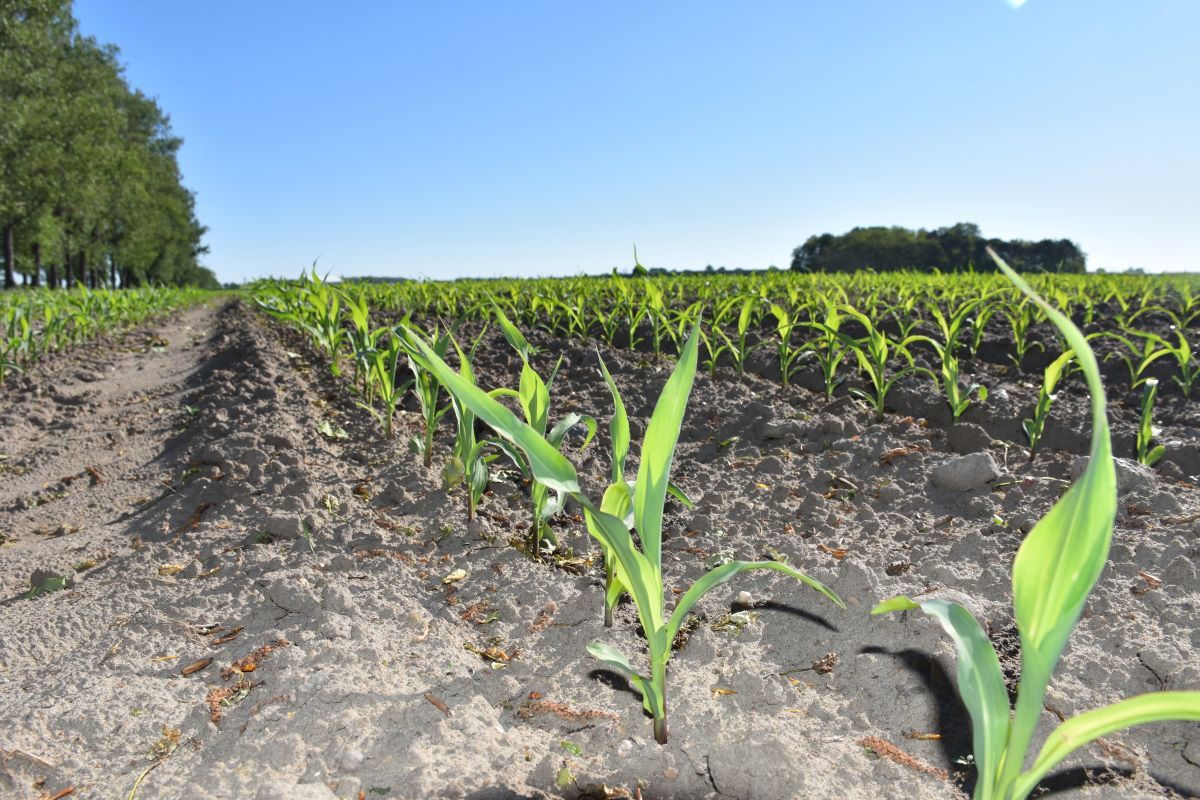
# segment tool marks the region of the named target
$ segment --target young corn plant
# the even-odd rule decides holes
[[[1173,345],[1168,345],[1171,355],[1176,362],[1177,374],[1172,377],[1183,393],[1185,398],[1189,398],[1193,387],[1200,378],[1200,360],[1196,359],[1185,334],[1183,330],[1173,326],[1177,342]]]
[[[1161,432],[1159,428],[1152,423],[1153,412],[1158,388],[1158,379],[1150,378],[1145,381],[1143,394],[1141,399],[1140,420],[1136,441],[1136,456],[1138,463],[1152,467],[1165,455],[1165,448],[1162,444],[1155,445],[1154,440],[1158,438]]]
[[[837,388],[845,380],[838,377],[838,369],[848,353],[847,340],[840,331],[842,316],[835,305],[829,303],[825,310],[824,320],[809,320],[799,323],[805,327],[814,329],[818,334],[815,340],[806,343],[801,347],[807,352],[812,353],[819,366],[827,400],[831,399]]]
[[[770,312],[776,321],[776,333],[778,338],[776,344],[777,355],[781,376],[781,383],[784,388],[788,387],[791,378],[801,367],[797,360],[805,353],[804,347],[792,345],[792,339],[793,333],[798,324],[784,307],[773,302],[770,306]]]
[[[504,337],[522,359],[522,370],[517,392],[507,388],[493,390],[492,396],[510,396],[518,401],[527,424],[555,448],[560,450],[568,432],[581,423],[585,426],[586,434],[580,449],[586,448],[598,430],[594,417],[578,414],[568,414],[549,430],[549,389],[562,363],[561,357],[548,380],[544,381],[530,365],[529,358],[532,350],[525,337],[497,305],[493,310]],[[531,554],[535,560],[541,557],[543,540],[556,548],[558,543],[549,522],[565,506],[566,494],[555,492],[551,486],[537,480],[530,466],[519,450],[505,449],[524,475],[530,479],[530,493],[532,512],[530,532]]]
[[[1021,670],[1015,708],[1011,708],[998,656],[981,624],[960,604],[938,599],[916,602],[902,595],[880,603],[871,613],[878,614],[917,608],[936,619],[955,642],[958,658],[958,688],[972,721],[974,759],[978,775],[974,795],[975,800],[1022,800],[1071,752],[1102,736],[1134,725],[1167,720],[1200,720],[1200,692],[1156,692],[1133,697],[1068,719],[1050,734],[1032,764],[1026,769],[1027,753],[1043,707],[1046,689],[1069,636],[1106,562],[1116,510],[1116,481],[1103,389],[1096,359],[1082,333],[1062,314],[1048,305],[993,252],[1002,272],[1045,313],[1066,338],[1080,362],[1092,396],[1093,425],[1089,464],[1080,478],[1028,535],[1019,549],[1013,567],[1014,610],[1021,644]]]
[[[456,436],[450,460],[444,469],[443,476],[447,489],[464,483],[466,491],[468,521],[473,520],[479,503],[490,482],[489,464],[498,458],[498,454],[485,452],[488,447],[495,446],[503,452],[509,453],[508,447],[491,439],[477,439],[475,431],[475,414],[457,395],[450,393],[450,405],[454,412],[456,420]],[[482,337],[482,333],[472,348],[470,357],[466,354],[456,340],[451,338],[459,360],[459,374],[462,379],[472,384],[476,383],[471,361]]]
[[[374,362],[376,343],[383,329],[372,331],[370,327],[369,308],[365,295],[361,294],[355,296],[343,290],[339,290],[344,306],[350,316],[351,326],[345,335],[353,357],[354,373],[354,385],[369,405],[372,399],[373,385],[370,375]]]
[[[1028,354],[1035,348],[1044,351],[1046,346],[1041,342],[1031,339],[1030,335],[1034,326],[1040,319],[1041,315],[1038,311],[1038,306],[1030,302],[1025,297],[1016,302],[1006,305],[1002,311],[1010,326],[1014,351],[1009,357],[1019,371],[1023,369],[1023,364]]]
[[[941,376],[940,387],[944,393],[955,420],[959,418],[972,403],[972,395],[976,396],[979,403],[985,402],[988,394],[987,387],[981,384],[974,383],[964,386],[960,379],[959,363],[950,346],[944,346],[931,340],[924,340],[933,345],[941,357]],[[917,371],[925,371],[918,367]]]
[[[397,375],[401,356],[405,353],[400,337],[391,329],[381,329],[373,333],[374,344],[367,356],[367,364],[363,380],[366,387],[365,401],[357,401],[359,405],[371,413],[380,424],[384,437],[390,439],[393,432],[393,421],[396,408],[407,390],[413,385],[413,379],[397,384]],[[379,348],[378,341],[387,331],[387,344],[385,348]],[[376,396],[383,408],[378,410],[372,403]]]
[[[643,438],[639,468],[632,496],[621,498],[621,505],[632,508],[634,523],[641,545],[640,549],[623,520],[601,509],[581,492],[574,467],[552,443],[485,392],[460,378],[418,338],[413,343],[422,348],[444,385],[464,400],[482,420],[523,452],[537,480],[579,502],[589,520],[588,530],[614,558],[616,579],[633,598],[646,637],[650,658],[649,675],[639,673],[618,649],[598,641],[588,645],[589,654],[626,676],[642,697],[644,710],[652,717],[655,737],[660,744],[667,741],[666,673],[673,643],[688,613],[707,591],[740,573],[755,569],[769,569],[789,575],[822,593],[842,608],[846,606],[828,587],[782,562],[728,562],[707,573],[683,594],[672,613],[667,617],[661,562],[662,518],[674,452],[696,369],[698,325],[693,328],[673,372],[661,393]],[[628,483],[614,482],[616,493],[627,492]]]
[[[887,395],[899,380],[909,374],[918,373],[925,374],[937,380],[930,370],[915,365],[907,346],[917,341],[931,342],[928,337],[913,335],[894,342],[873,324],[868,316],[846,305],[842,310],[861,324],[867,332],[860,339],[841,334],[848,348],[853,352],[869,388],[851,387],[849,391],[867,402],[875,410],[876,421],[883,418]],[[894,372],[889,378],[886,370],[893,346],[908,360],[908,366]]]
[[[627,413],[619,391],[604,361],[597,352],[601,372],[613,399],[614,413],[610,423],[610,436],[612,444],[612,479],[602,498],[600,510],[624,522],[627,529],[632,529],[634,525],[632,502],[635,482],[628,481],[625,476],[625,465],[630,447],[631,439]],[[605,564],[605,600],[604,621],[605,627],[612,627],[614,609],[626,590],[617,577],[617,562],[615,556],[602,546]],[[694,508],[694,503],[671,481],[667,482],[667,492],[688,508]],[[603,543],[602,538],[593,531],[593,536]],[[591,517],[586,520],[590,526],[595,524]]]
[[[1128,373],[1131,390],[1135,390],[1144,384],[1149,378],[1148,369],[1155,361],[1172,355],[1172,350],[1163,339],[1155,334],[1136,332],[1132,334],[1142,339],[1141,346],[1135,344],[1132,338],[1111,331],[1098,334],[1103,337],[1116,339],[1124,346],[1124,350],[1119,349],[1108,352],[1104,358],[1106,362],[1112,358],[1118,358],[1125,366]]]
[[[731,309],[739,303],[736,325],[736,338],[725,331],[719,321],[714,320],[710,334],[715,334],[722,343],[716,347],[705,345],[710,353],[710,375],[715,371],[716,363],[723,353],[728,353],[738,375],[743,375],[748,356],[758,345],[751,344],[747,339],[759,299],[756,295],[744,298],[731,298],[726,305]]]
[[[423,425],[422,434],[412,438],[411,445],[423,457],[423,465],[428,469],[432,464],[433,441],[438,423],[449,407],[438,408],[438,399],[441,387],[437,374],[427,366],[426,361],[419,359],[411,346],[406,346],[407,360],[413,376],[412,386],[417,397]],[[435,326],[431,348],[440,358],[444,358],[451,341],[449,333],[440,333],[440,328]],[[407,326],[403,326],[398,330],[411,331]],[[406,345],[409,339],[405,336]]]
[[[1029,461],[1034,460],[1041,438],[1044,433],[1047,419],[1056,396],[1056,390],[1059,382],[1069,374],[1069,366],[1074,360],[1074,350],[1067,350],[1047,366],[1044,372],[1042,385],[1033,418],[1023,420],[1022,425],[1029,442],[1030,452]]]

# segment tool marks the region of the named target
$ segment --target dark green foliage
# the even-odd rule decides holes
[[[218,286],[214,275],[197,261],[206,250],[200,241],[206,229],[196,221],[193,195],[182,183],[176,154],[183,141],[172,133],[169,119],[154,100],[127,85],[115,46],[101,44],[79,32],[70,0],[0,0],[0,133],[0,256],[5,264],[5,288],[14,287],[18,275],[35,286],[87,285],[93,288],[153,284]]]
[[[1086,256],[1077,245],[1066,239],[1037,241],[984,239],[978,226],[970,223],[959,223],[952,226],[929,230],[912,230],[900,227],[857,227],[839,237],[828,233],[811,237],[793,252],[791,270],[807,272],[850,272],[862,269],[893,271],[904,269],[954,271],[967,270],[994,271],[995,267],[985,256],[985,249],[990,246],[1018,270],[1029,272],[1060,272],[1081,273],[1085,271]]]

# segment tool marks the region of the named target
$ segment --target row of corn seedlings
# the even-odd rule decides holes
[[[205,295],[199,290],[157,287],[115,290],[79,287],[68,291],[28,289],[0,294],[0,385],[11,371],[25,369],[43,358],[104,333],[125,329],[147,318],[193,302]]]
[[[686,330],[699,321],[703,366],[713,375],[720,364],[742,373],[757,350],[774,350],[773,367],[785,387],[802,372],[818,378],[828,397],[840,390],[860,395],[879,413],[887,406],[890,392],[904,378],[930,381],[955,418],[987,399],[987,387],[968,377],[985,344],[993,361],[998,343],[1017,371],[1029,369],[1036,353],[1050,363],[1069,349],[1041,309],[994,274],[930,275],[913,273],[821,276],[774,272],[756,275],[709,275],[509,281],[461,281],[449,283],[349,284],[334,292],[315,280],[291,302],[325,309],[306,322],[327,354],[337,349],[342,337],[370,333],[360,324],[338,326],[338,306],[404,314],[416,319],[489,319],[498,307],[516,325],[539,328],[553,335],[598,338],[606,343],[678,355]],[[1038,276],[1035,286],[1104,343],[1103,360],[1126,367],[1110,371],[1110,382],[1126,374],[1131,396],[1151,377],[1161,378],[1189,397],[1200,375],[1200,363],[1189,344],[1190,327],[1200,321],[1200,299],[1194,276]],[[355,339],[356,376],[362,379],[370,343]]]
[[[429,466],[433,427],[451,409],[458,423],[448,469],[467,489],[470,516],[487,481],[488,458],[508,457],[531,481],[530,555],[538,558],[550,527],[544,524],[569,498],[583,508],[587,532],[598,541],[605,560],[604,619],[609,626],[617,599],[627,594],[634,603],[648,647],[648,670],[635,667],[625,654],[604,641],[587,644],[591,656],[625,676],[641,697],[659,743],[667,741],[667,670],[673,642],[687,614],[707,591],[746,570],[776,570],[808,585],[845,610],[845,603],[828,587],[781,561],[731,561],[714,568],[689,588],[667,614],[661,559],[662,517],[668,493],[680,494],[669,477],[703,342],[711,362],[715,347],[735,350],[735,365],[741,361],[742,336],[706,337],[701,316],[683,322],[677,363],[659,396],[641,444],[637,474],[631,481],[624,468],[631,444],[628,418],[616,385],[601,358],[598,365],[611,394],[612,479],[598,502],[581,491],[576,471],[563,449],[565,432],[583,423],[586,447],[597,429],[594,418],[571,414],[550,427],[550,389],[558,366],[544,380],[530,363],[534,350],[496,297],[484,298],[489,313],[522,361],[519,389],[478,387],[470,362],[475,349],[464,350],[452,329],[421,330],[410,318],[372,330],[366,304],[352,315],[354,349],[341,353],[330,320],[342,305],[356,305],[313,274],[290,287],[277,285],[260,302],[266,310],[305,329],[316,347],[329,352],[335,375],[340,357],[364,360],[355,384],[388,435],[397,392],[413,389],[419,401],[426,430],[419,449]],[[1049,680],[1107,558],[1116,507],[1115,476],[1100,369],[1087,336],[997,259],[1004,274],[1026,298],[1013,320],[1042,313],[1061,335],[1065,352],[1047,367],[1037,410],[1025,426],[1035,452],[1058,382],[1074,368],[1083,373],[1093,402],[1091,452],[1087,470],[1025,538],[1013,567],[1013,596],[1022,649],[1022,672],[1014,706],[1010,704],[997,656],[983,628],[962,605],[934,598],[918,602],[902,596],[878,604],[872,613],[921,610],[938,620],[954,641],[958,654],[958,687],[972,720],[977,800],[1024,798],[1071,752],[1097,738],[1129,726],[1171,719],[1200,720],[1200,692],[1158,692],[1140,695],[1070,718],[1051,734],[1030,764],[1028,754]],[[848,350],[869,380],[856,390],[881,414],[889,387],[903,374],[933,372],[916,364],[909,346],[924,340],[941,356],[941,379],[954,388],[948,401],[964,404],[983,391],[959,385],[954,351],[970,345],[972,304],[961,305],[949,315],[939,313],[940,340],[904,329],[898,339],[881,331],[869,317],[846,303],[826,303],[817,330],[833,374]],[[1157,382],[1148,378],[1143,406],[1145,461],[1154,458],[1150,419]],[[743,298],[721,310],[736,315],[739,332],[754,301]],[[414,377],[400,387],[395,381],[402,352]],[[780,329],[793,327],[791,314],[782,308],[770,311]],[[474,420],[479,419],[495,433],[495,439],[475,440]],[[889,351],[900,350],[906,363],[889,373]],[[850,337],[842,332],[846,319],[856,322],[861,335]],[[520,409],[520,417],[498,399],[511,398]],[[446,362],[451,346],[459,365],[456,370]],[[617,315],[629,326],[629,304]],[[440,391],[450,400],[438,408]]]

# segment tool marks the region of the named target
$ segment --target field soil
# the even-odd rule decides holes
[[[1078,475],[1089,432],[1085,394],[1076,386],[1059,397],[1043,452],[1031,463],[1018,427],[1035,402],[1037,377],[980,363],[992,397],[954,423],[929,388],[913,380],[898,388],[894,412],[878,422],[857,402],[724,369],[697,377],[676,456],[674,479],[697,503],[693,510],[668,502],[663,557],[669,599],[723,558],[782,558],[831,586],[848,603],[845,611],[777,572],[750,572],[711,592],[699,605],[668,671],[669,744],[656,745],[636,694],[584,650],[595,639],[613,643],[642,666],[646,654],[632,606],[623,603],[611,630],[602,621],[603,569],[598,550],[571,506],[555,522],[559,552],[537,563],[519,549],[530,519],[527,490],[501,460],[476,520],[467,522],[463,489],[442,486],[452,425],[444,419],[429,468],[409,449],[420,415],[405,409],[391,441],[298,336],[235,301],[193,308],[135,331],[86,345],[10,381],[0,392],[0,791],[5,798],[128,798],[226,799],[617,797],[676,798],[958,798],[971,792],[970,726],[956,692],[953,647],[935,622],[915,612],[872,619],[873,604],[898,593],[959,600],[985,622],[1011,680],[1020,669],[1010,590],[1011,562],[1023,536]],[[1191,403],[1164,391],[1167,457],[1154,471],[1130,462],[1136,401],[1113,398],[1120,505],[1111,557],[1050,687],[1039,739],[1064,717],[1149,689],[1200,689],[1200,440]],[[1122,731],[1079,751],[1045,783],[1056,797],[1200,797],[1200,724],[1175,722]],[[597,370],[596,345],[532,336],[542,374],[564,359],[551,393],[551,422],[572,411],[595,415],[601,432],[585,451],[573,437],[564,448],[595,497],[609,475],[609,393]],[[600,348],[629,408],[635,448],[672,363],[647,353]],[[482,387],[516,386],[519,361],[496,332],[488,330],[475,358]]]

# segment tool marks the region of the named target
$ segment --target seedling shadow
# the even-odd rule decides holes
[[[598,667],[588,672],[588,677],[597,680],[613,690],[627,694],[636,699],[640,707],[642,696],[633,688],[625,676],[603,667]]]
[[[776,601],[769,600],[754,603],[753,608],[756,611],[766,610],[783,612],[800,618],[812,624],[820,626],[833,633],[840,633],[840,629],[829,622],[822,616],[807,609]]]
[[[1097,766],[1095,767],[1076,767],[1054,772],[1038,783],[1039,797],[1051,797],[1090,786],[1110,784],[1133,777],[1137,771],[1125,767]],[[1164,778],[1152,775],[1150,776],[1173,797],[1195,799],[1200,797],[1194,787],[1184,786]]]
[[[868,646],[861,649],[859,653],[891,656],[924,682],[929,695],[934,701],[934,718],[933,731],[941,735],[937,741],[945,761],[951,764],[959,763],[972,753],[971,730],[970,718],[959,697],[955,683],[941,662],[923,651],[910,649],[896,651],[877,646]],[[974,769],[954,775],[961,778],[961,788],[968,795],[972,794],[976,781]]]

